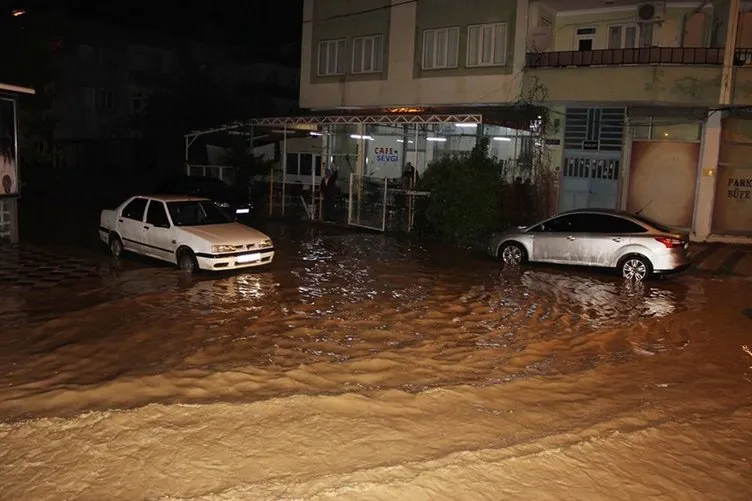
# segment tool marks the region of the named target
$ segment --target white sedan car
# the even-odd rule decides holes
[[[114,210],[102,210],[100,218],[99,236],[107,244],[115,257],[119,257],[124,250],[177,264],[183,271],[191,273],[199,269],[215,271],[238,269],[270,264],[274,256],[273,241],[264,233],[234,221],[211,200],[197,197],[164,195],[160,196],[139,196],[131,197]]]

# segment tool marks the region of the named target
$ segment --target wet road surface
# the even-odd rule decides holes
[[[168,266],[129,257],[114,265],[100,257],[100,276],[66,289],[0,295],[0,399],[0,437],[9,447],[0,456],[0,475],[7,479],[14,499],[64,499],[73,493],[86,500],[108,491],[113,499],[156,499],[170,495],[190,499],[266,499],[420,499],[432,492],[440,499],[476,499],[501,491],[510,499],[631,499],[638,496],[660,499],[705,499],[702,492],[714,492],[717,499],[749,499],[752,494],[751,359],[742,348],[752,344],[752,322],[747,318],[752,280],[739,278],[713,279],[691,273],[635,286],[607,273],[542,267],[502,270],[497,264],[459,250],[432,248],[380,236],[275,224],[267,229],[279,250],[272,267],[243,273],[189,278]],[[31,487],[40,474],[55,484]],[[159,431],[158,444],[147,437],[150,426]],[[67,460],[80,465],[71,472],[61,465]],[[416,474],[383,469],[399,465]],[[296,481],[279,479],[282,469]],[[457,478],[452,487],[441,479]]]

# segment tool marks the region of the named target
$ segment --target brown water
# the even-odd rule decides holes
[[[125,260],[120,271],[61,294],[1,293],[0,384],[0,478],[5,479],[1,499],[752,499],[751,358],[742,349],[752,343],[752,322],[741,313],[750,306],[751,280],[686,275],[642,285],[631,285],[607,274],[536,267],[510,271],[461,251],[423,247],[376,235],[317,231],[299,227],[271,226],[279,256],[270,268],[257,272],[187,279],[172,269],[136,259]]]

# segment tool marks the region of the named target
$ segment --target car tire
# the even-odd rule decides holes
[[[183,249],[178,252],[177,259],[177,264],[181,271],[187,274],[192,274],[196,273],[199,269],[198,263],[196,259],[195,255],[192,250],[188,249]]]
[[[111,255],[115,258],[120,258],[124,251],[124,247],[121,239],[116,233],[111,233],[109,239],[109,248]]]
[[[498,258],[504,265],[517,266],[527,262],[527,253],[523,246],[516,242],[505,242],[499,247]]]
[[[632,281],[639,282],[649,279],[652,274],[652,264],[646,257],[639,255],[629,255],[622,259],[619,265],[619,270],[623,279]]]

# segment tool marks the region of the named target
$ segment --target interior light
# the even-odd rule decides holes
[[[398,139],[397,142],[404,143],[405,141],[401,139]],[[414,141],[410,140],[406,141],[410,144],[414,143]]]
[[[473,123],[456,123],[455,126],[459,128],[477,128],[477,125],[479,124]]]
[[[669,135],[669,133],[668,132],[664,132],[664,137],[668,137]]]
[[[446,142],[447,140],[447,138],[439,137],[427,137],[426,139],[427,141],[440,142]]]
[[[352,134],[351,133],[350,138],[356,139],[373,140],[373,137],[366,135],[361,136],[361,135],[356,134]]]
[[[312,136],[322,136],[323,134],[319,132],[316,132],[312,131],[308,133]]]
[[[496,136],[498,137],[493,137],[493,140],[497,141],[510,142],[512,139],[508,137],[502,137]]]

